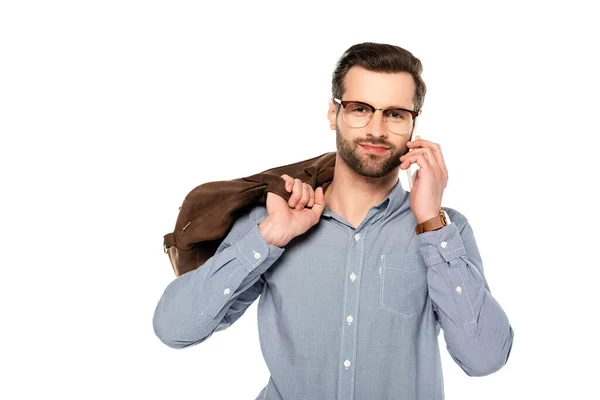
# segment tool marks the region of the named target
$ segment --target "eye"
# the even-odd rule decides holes
[[[387,112],[388,118],[389,118],[397,120],[404,120],[408,119],[408,115],[409,113],[403,110],[390,110]]]
[[[361,104],[349,104],[347,108],[347,112],[359,115],[362,114],[366,114],[370,113],[370,109],[365,106]]]

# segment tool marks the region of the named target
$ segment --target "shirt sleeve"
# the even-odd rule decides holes
[[[167,286],[155,309],[153,320],[154,332],[163,343],[172,348],[182,348],[201,343],[217,331],[225,329],[239,318],[261,293],[265,281],[260,277],[283,253],[284,249],[267,244],[258,229],[258,225],[266,216],[266,208],[260,205],[238,218],[217,250],[202,266],[178,277]]]
[[[482,262],[471,226],[463,215],[454,210],[445,208],[453,223],[436,231],[427,232],[417,235],[419,250],[428,268],[427,276],[429,291],[433,306],[443,331],[448,351],[456,363],[470,376],[482,376],[490,374],[500,369],[507,362],[512,345],[514,333],[505,313],[498,303],[492,296],[484,275]]]

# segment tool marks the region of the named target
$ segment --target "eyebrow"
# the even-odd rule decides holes
[[[399,106],[393,105],[386,108],[387,109],[393,109],[397,108],[406,109],[410,109],[410,108],[403,106]]]
[[[383,108],[385,109],[401,109],[410,110],[410,108],[408,107],[395,105],[392,105],[387,107]],[[354,100],[354,101],[365,104],[372,105],[369,103],[364,101]]]

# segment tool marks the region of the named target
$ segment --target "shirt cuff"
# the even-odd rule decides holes
[[[257,223],[244,237],[237,242],[236,247],[236,257],[242,264],[247,271],[251,272],[257,268],[262,264],[267,262],[266,267],[270,266],[273,262],[279,258],[284,251],[284,249],[268,244],[261,235]]]
[[[456,224],[450,224],[435,231],[425,232],[417,235],[419,250],[428,268],[433,265],[450,261],[466,254],[463,242]]]

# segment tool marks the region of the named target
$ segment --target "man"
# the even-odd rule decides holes
[[[333,75],[333,97],[327,110],[331,129],[336,129],[337,154],[333,180],[325,192],[283,175],[290,195],[289,203],[276,194],[268,193],[266,206],[257,206],[237,220],[213,257],[199,268],[175,279],[164,292],[154,314],[154,330],[161,340],[174,349],[201,343],[214,333],[233,324],[259,295],[258,318],[261,346],[271,377],[258,399],[444,399],[440,356],[437,338],[441,327],[451,356],[466,373],[477,377],[495,372],[507,362],[514,334],[505,313],[489,292],[473,232],[465,216],[455,210],[443,207],[451,221],[450,225],[440,216],[442,197],[448,175],[439,145],[422,139],[410,141],[415,119],[420,112],[426,91],[420,61],[405,49],[385,44],[365,43],[351,46],[340,59]],[[419,167],[412,190],[408,192],[400,185],[399,172],[416,163]]]

